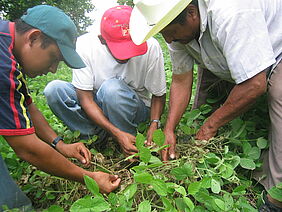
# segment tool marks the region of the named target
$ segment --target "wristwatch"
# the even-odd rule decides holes
[[[51,146],[55,149],[58,142],[61,140],[63,141],[63,138],[61,136],[57,136],[51,143]]]
[[[160,120],[154,119],[155,120],[151,120],[150,124],[153,124],[151,123],[156,122],[157,124],[157,128],[161,128],[161,124]]]

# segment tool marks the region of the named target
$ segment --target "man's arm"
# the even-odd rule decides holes
[[[98,184],[101,189],[101,192],[107,193],[115,189],[119,185],[120,179],[116,176],[110,175],[105,173],[95,172],[90,172],[83,169],[79,167],[72,163],[59,153],[47,144],[42,141],[34,134],[18,136],[4,136],[6,140],[20,158],[32,164],[41,170],[42,170],[53,175],[76,181],[82,183],[84,182],[83,177],[85,175],[92,177]]]
[[[171,87],[170,89],[169,112],[164,131],[166,136],[165,144],[169,144],[170,146],[169,148],[162,151],[162,159],[165,161],[169,159],[169,157],[173,159],[174,157],[175,159],[175,153],[176,137],[174,133],[175,129],[187,107],[187,106],[190,101],[192,88],[193,78],[193,72],[192,70],[182,74],[173,74],[172,79]]]
[[[135,137],[132,135],[128,133],[122,131],[116,127],[106,118],[101,109],[95,102],[93,96],[93,92],[79,89],[76,89],[77,95],[81,105],[86,114],[87,114],[88,118],[101,127],[113,135],[117,140],[121,146],[121,147],[126,155],[126,156],[134,154],[138,151],[136,147],[134,145],[135,141]]]
[[[265,70],[252,78],[243,82],[243,83],[236,85],[231,91],[225,103],[210,116],[197,133],[196,138],[200,140],[207,140],[214,136],[219,128],[235,118],[236,117],[241,114],[249,108],[256,100],[260,96],[266,92],[267,86],[266,75]]]
[[[57,135],[50,126],[42,114],[32,102],[28,107],[28,110],[31,116],[32,121],[35,128],[35,132],[37,136],[38,137],[43,141],[49,144],[57,137]],[[75,158],[79,160],[79,161],[87,166],[90,164],[91,156],[91,154],[89,150],[82,143],[66,144],[62,141],[59,141],[56,146],[56,150],[57,150],[66,157],[71,158]]]
[[[150,120],[160,120],[161,115],[162,115],[165,104],[166,98],[166,94],[165,94],[161,96],[157,96],[153,95],[151,101],[150,118]],[[158,123],[156,122],[151,122],[148,130],[147,137],[147,145],[151,145],[152,143],[152,136],[154,132],[158,127]]]

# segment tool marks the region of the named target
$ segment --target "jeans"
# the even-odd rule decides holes
[[[18,208],[22,211],[31,211],[32,207],[32,205],[30,199],[24,194],[11,177],[3,160],[0,154],[0,211],[4,211],[3,210],[2,206],[7,206],[9,209]]]
[[[123,80],[115,79],[111,79],[104,81],[94,96],[94,100],[98,106],[102,109],[103,113],[114,126],[125,132],[136,135],[136,129],[138,124],[147,120],[149,117],[150,110],[139,97],[136,92],[127,85]],[[82,136],[87,136],[98,135],[100,138],[105,136],[106,132],[96,124],[89,119],[80,104],[76,94],[75,88],[71,83],[59,80],[54,80],[48,84],[44,90],[44,95],[46,96],[48,105],[55,115],[67,125],[70,130],[74,131],[79,130]]]

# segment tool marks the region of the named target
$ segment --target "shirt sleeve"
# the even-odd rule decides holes
[[[93,58],[91,51],[91,48],[89,48],[89,44],[87,45],[84,40],[79,40],[78,38],[77,44],[77,48],[76,50],[82,59],[86,66],[85,68],[79,69],[73,69],[73,73],[72,84],[77,88],[84,90],[93,90],[94,86],[94,75],[93,71],[94,65],[92,60],[94,60],[94,56]]]
[[[158,42],[154,39],[153,38],[152,46],[149,50],[149,62],[148,67],[147,74],[145,78],[145,88],[152,94],[156,96],[161,96],[166,93],[166,79],[164,67],[164,60],[162,51],[160,46]]]
[[[269,36],[268,31],[263,12],[258,9],[246,9],[228,16],[220,17],[214,20],[216,24],[213,25],[211,32],[222,51],[226,59],[233,80],[238,84],[246,80],[251,78],[270,66],[275,63],[275,59],[273,50]]]
[[[169,51],[171,59],[172,65],[172,69],[174,74],[182,74],[192,70],[193,68],[194,63],[194,59],[190,56],[185,46],[185,45],[182,44],[177,42],[172,42],[171,44],[167,44],[168,46]]]

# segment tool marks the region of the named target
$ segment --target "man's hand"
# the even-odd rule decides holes
[[[213,127],[206,125],[208,124],[203,124],[205,125],[202,125],[200,129],[197,133],[195,138],[198,140],[208,140],[216,135],[217,131],[217,129]]]
[[[156,122],[152,122],[150,126],[147,133],[147,140],[145,141],[145,145],[149,146],[153,145],[153,141],[152,138],[153,140],[153,135],[154,131],[158,129],[157,123]]]
[[[109,193],[114,190],[119,186],[121,179],[116,175],[111,175],[107,173],[101,172],[91,172],[87,174],[87,175],[94,179],[98,185],[101,193]]]
[[[135,136],[132,135],[128,133],[124,132],[121,131],[116,137],[117,140],[120,145],[120,146],[126,157],[134,154],[138,152],[138,151],[135,145],[134,145],[136,140]]]
[[[164,161],[168,161],[170,159],[175,159],[175,154],[176,156],[175,152],[176,144],[176,136],[173,131],[170,131],[165,129],[164,131],[165,135],[165,143],[163,144],[167,145],[171,145],[167,148],[165,148],[161,153],[163,162]]]
[[[86,166],[89,166],[90,164],[91,156],[91,152],[87,149],[83,143],[65,144],[65,143],[61,141],[56,145],[56,149],[63,155],[68,158],[75,158],[79,160],[80,162]]]

